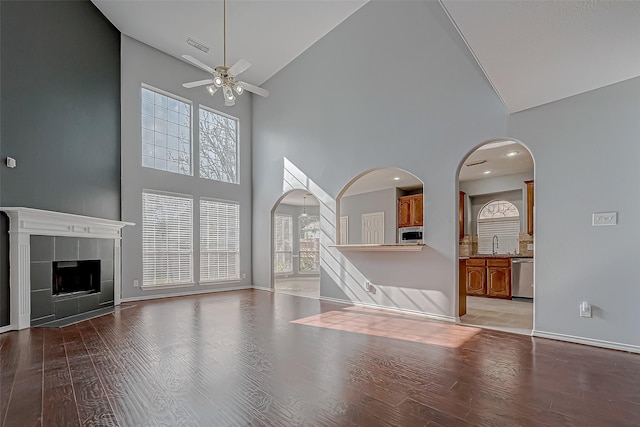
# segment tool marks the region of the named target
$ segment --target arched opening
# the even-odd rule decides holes
[[[511,140],[498,140],[481,144],[461,162],[458,172],[458,234],[459,316],[461,323],[525,334],[530,334],[533,328],[534,296],[533,267],[534,255],[533,199],[534,177],[534,161],[530,152],[522,143]]]
[[[423,244],[423,209],[424,205],[423,182],[413,174],[398,168],[378,168],[366,171],[352,179],[343,189],[336,199],[336,241],[338,245],[385,244]]]
[[[274,292],[319,299],[320,287],[320,216],[318,199],[312,194],[304,190],[293,190],[285,195],[277,202],[272,211],[271,259],[272,286]]]

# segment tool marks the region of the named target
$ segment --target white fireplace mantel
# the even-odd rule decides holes
[[[122,227],[136,224],[105,219],[23,207],[0,207],[0,211],[6,212],[10,220],[9,234],[10,238],[10,327],[0,329],[13,330],[24,329],[30,327],[31,306],[30,301],[30,235],[38,235],[95,238],[110,239],[114,240],[114,304],[119,306],[121,293],[121,253],[120,244]]]

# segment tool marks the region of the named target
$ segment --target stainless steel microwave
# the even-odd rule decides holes
[[[404,227],[398,229],[398,243],[402,244],[405,243],[423,243],[423,229],[422,225],[417,227]]]

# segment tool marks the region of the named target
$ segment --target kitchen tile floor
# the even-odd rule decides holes
[[[307,277],[279,278],[274,281],[274,290],[278,293],[283,293],[291,295],[312,298],[318,299],[320,295],[320,280],[318,275],[313,277]]]
[[[530,335],[533,327],[533,303],[528,301],[510,300],[467,296],[467,314],[461,317],[461,322],[466,325],[472,325],[509,332]]]

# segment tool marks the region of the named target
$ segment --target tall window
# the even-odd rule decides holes
[[[320,272],[320,236],[319,217],[310,215],[306,216],[302,215],[299,218],[300,250],[299,251],[299,272]]]
[[[143,204],[143,286],[156,286],[193,283],[192,218],[193,202],[192,198],[155,193],[143,192],[142,196]]]
[[[517,250],[519,242],[520,223],[519,212],[515,205],[505,200],[498,200],[487,203],[480,211],[478,215],[478,253],[483,254],[491,254],[495,252],[500,254],[515,253]]]
[[[191,106],[190,102],[154,89],[142,87],[141,101],[142,125],[142,166],[187,175],[192,175],[191,166]]]
[[[239,252],[239,205],[235,203],[201,199],[200,204],[200,281],[215,281],[236,280],[240,279]]]
[[[217,113],[201,105],[200,104],[199,111],[200,147],[199,151],[200,157],[200,177],[230,183],[238,183],[237,171],[238,167],[238,120],[234,118]]]
[[[293,270],[293,265],[292,261],[293,255],[293,251],[292,242],[293,238],[292,227],[293,219],[291,215],[276,214],[274,217],[274,273],[291,273]]]

